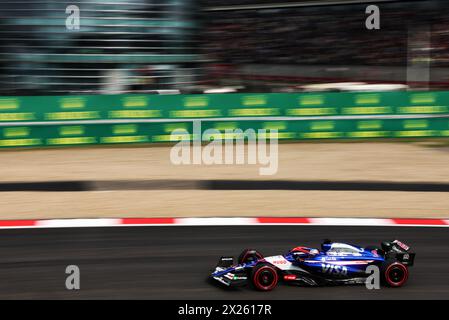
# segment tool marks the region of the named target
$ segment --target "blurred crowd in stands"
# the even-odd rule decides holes
[[[430,30],[430,42],[423,42],[420,50],[430,57],[432,65],[449,66],[449,9],[447,2],[423,1],[419,3],[406,2],[384,5],[380,5],[381,30],[366,30],[365,21],[368,16],[365,12],[366,5],[306,7],[215,11],[209,12],[209,25],[205,35],[206,54],[214,59],[228,63],[293,64],[305,65],[309,64],[324,65],[387,65],[403,66],[407,64],[409,32]],[[253,3],[259,1],[247,0],[243,3]],[[207,0],[207,2],[218,3],[218,0]]]
[[[314,5],[306,7],[305,2],[317,2],[313,0],[139,0],[131,2],[89,1],[82,6],[80,31],[69,31],[64,28],[66,16],[65,9],[71,0],[53,0],[44,8],[40,8],[41,0],[29,0],[27,7],[14,0],[5,0],[0,3],[0,95],[59,94],[139,92],[154,93],[163,90],[196,91],[201,85],[220,84],[224,74],[241,74],[242,67],[255,64],[262,74],[268,68],[260,65],[274,65],[276,70],[282,65],[304,70],[304,66],[323,66],[329,69],[350,69],[351,73],[338,75],[338,79],[360,81],[354,74],[366,74],[365,69],[356,66],[369,67],[375,81],[392,80],[391,73],[398,75],[394,81],[404,82],[406,77],[405,67],[412,61],[426,61],[430,67],[449,67],[449,0],[397,1],[379,3],[380,13],[380,30],[368,30],[365,26],[367,4]],[[449,83],[444,69],[429,74],[437,81]],[[329,79],[318,70],[305,75],[295,71],[300,77]],[[378,66],[388,69],[385,77],[376,74]],[[332,0],[318,0],[322,4]]]

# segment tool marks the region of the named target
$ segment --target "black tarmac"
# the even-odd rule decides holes
[[[245,299],[449,299],[449,228],[377,227],[261,226],[191,227],[187,226],[166,226],[162,227],[120,227],[0,230],[0,299]],[[209,283],[206,279],[221,255],[237,256],[243,248],[256,248],[265,255],[283,254],[292,247],[300,245],[318,247],[324,238],[363,245],[374,245],[383,240],[399,239],[411,246],[416,253],[415,265],[411,270],[408,283],[403,288],[382,288],[378,290],[369,290],[362,286],[324,287],[314,288],[300,287],[282,284],[271,292],[256,292],[249,287],[227,289]],[[65,284],[67,275],[65,271],[68,265],[78,265],[81,274],[80,290],[67,290]]]

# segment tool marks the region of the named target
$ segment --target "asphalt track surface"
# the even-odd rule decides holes
[[[211,227],[163,226],[152,227],[71,228],[0,230],[0,299],[244,299],[449,299],[449,228],[403,227],[261,226],[217,226]],[[383,288],[379,290],[368,290],[363,286],[323,287],[313,288],[280,285],[272,292],[257,292],[247,287],[230,290],[211,284],[205,279],[221,255],[238,255],[243,248],[252,247],[259,249],[265,255],[283,253],[289,248],[299,245],[318,246],[323,238],[363,245],[376,244],[382,240],[399,239],[410,245],[417,254],[408,282],[403,288]],[[73,264],[77,265],[81,272],[81,290],[71,291],[65,289],[65,267]]]

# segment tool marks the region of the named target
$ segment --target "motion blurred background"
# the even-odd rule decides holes
[[[294,1],[244,0],[240,1],[200,0],[157,0],[109,1],[28,0],[24,1],[2,1],[0,5],[1,24],[0,37],[0,79],[2,95],[37,95],[90,93],[153,92],[160,90],[178,90],[183,93],[201,92],[211,87],[227,85],[236,86],[238,91],[275,92],[289,90],[300,90],[299,85],[328,82],[354,82],[407,84],[414,88],[446,88],[448,84],[447,73],[449,62],[448,34],[449,22],[449,9],[446,2],[441,0],[417,1],[347,1],[321,0]],[[368,32],[365,26],[365,8],[372,3],[377,4],[381,11],[381,29]],[[72,31],[65,29],[66,7],[77,4],[81,12],[81,29]]]
[[[0,175],[0,218],[110,217],[117,216],[244,216],[248,215],[448,217],[449,199],[444,191],[449,181],[447,136],[449,131],[449,100],[444,93],[449,87],[449,7],[446,1],[329,1],[211,0],[38,0],[14,1],[0,0],[0,100],[2,143]],[[248,126],[285,128],[289,143],[279,146],[279,171],[275,176],[261,177],[254,166],[174,166],[169,159],[170,145],[149,143],[156,141],[144,130],[169,130],[171,121],[160,115],[168,124],[162,129],[147,116],[130,119],[101,119],[101,130],[112,130],[109,134],[97,133],[95,123],[72,112],[54,118],[45,118],[53,100],[56,108],[90,108],[103,111],[115,108],[125,99],[131,99],[131,105],[151,109],[155,100],[161,115],[170,107],[200,107],[196,115],[206,114],[212,108],[246,108],[215,94],[256,94],[260,105],[286,109],[283,105],[270,106],[271,93],[291,95],[312,92],[322,111],[339,99],[351,99],[355,93],[375,93],[361,99],[382,108],[384,93],[390,104],[415,104],[412,114],[372,114],[346,121],[345,126],[378,128],[373,136],[381,139],[345,140],[338,134],[314,135],[325,139],[304,139],[300,129],[288,127],[301,119],[285,120],[283,112],[264,115],[280,118],[261,118]],[[270,190],[237,190],[241,180],[258,180],[261,189],[268,184],[261,179],[273,181],[293,181],[300,190],[274,187]],[[326,182],[330,186],[348,182],[363,183],[345,191],[336,191],[329,187],[311,190],[301,187],[303,181]],[[377,4],[380,9],[380,30],[367,30],[365,25],[367,4]],[[76,4],[80,10],[80,30],[66,30],[66,8]],[[203,183],[230,179],[236,189],[217,190]],[[121,131],[123,135],[139,132],[143,140],[103,138]],[[332,118],[323,124],[327,131],[336,131],[342,120]],[[413,183],[417,190],[410,192],[403,186],[392,192],[390,183]],[[94,131],[92,140],[62,140],[61,136],[87,135]],[[390,125],[396,129],[384,129],[378,119],[402,119]],[[425,191],[427,183],[439,184],[433,192]],[[241,124],[223,119],[214,124],[223,128],[223,123]],[[369,183],[380,183],[377,191],[369,191]],[[352,100],[343,100],[338,107],[349,107]],[[406,129],[406,138],[392,133]],[[328,91],[338,93],[326,102]],[[67,182],[71,186],[66,190],[59,182]],[[195,116],[186,116],[186,126]],[[375,122],[359,123],[361,118]],[[38,96],[57,96],[47,100]],[[184,101],[194,96],[194,103]],[[202,103],[208,99],[215,104]],[[53,119],[63,123],[49,123]]]

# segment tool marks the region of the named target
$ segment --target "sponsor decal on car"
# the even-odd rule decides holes
[[[407,251],[411,248],[410,247],[403,243],[397,240],[393,241],[393,243],[397,245],[404,250]]]
[[[324,264],[323,262],[322,267],[322,272],[324,273],[338,275],[343,276],[347,275],[348,269],[347,271],[347,267],[333,264]]]

